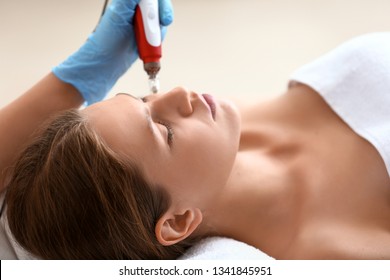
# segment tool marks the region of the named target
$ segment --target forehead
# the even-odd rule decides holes
[[[119,95],[115,97],[92,105],[84,109],[82,113],[86,116],[88,122],[95,131],[111,149],[117,153],[133,158],[136,157],[145,157],[145,152],[153,150],[153,143],[150,132],[148,132],[148,125],[144,108],[139,101],[129,96]]]

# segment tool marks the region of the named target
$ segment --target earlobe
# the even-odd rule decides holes
[[[201,211],[197,208],[184,210],[184,213],[179,214],[167,212],[160,218],[156,225],[155,230],[156,238],[162,245],[167,246],[172,245],[186,238],[191,235],[201,222],[203,217]]]

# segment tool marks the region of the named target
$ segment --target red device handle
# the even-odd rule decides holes
[[[144,20],[148,20],[148,18],[144,18],[144,16],[140,7],[141,6],[136,7],[134,24],[136,40],[140,58],[142,59],[144,63],[159,62],[162,55],[161,44],[155,46],[150,43],[147,38],[146,31],[144,23]],[[148,13],[147,17],[151,15]],[[153,15],[158,17],[158,12],[157,15]],[[153,37],[153,34],[149,35]]]

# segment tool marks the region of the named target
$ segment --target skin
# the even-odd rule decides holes
[[[226,184],[238,150],[240,131],[240,119],[237,110],[231,102],[221,101],[217,103],[215,119],[204,97],[200,95],[182,88],[176,88],[167,93],[148,96],[145,100],[138,99],[126,94],[119,94],[115,97],[106,101],[90,106],[83,112],[94,129],[114,151],[139,163],[146,176],[151,183],[160,185],[168,191],[174,203],[158,224],[156,233],[161,243],[165,245],[170,245],[186,237],[193,232],[201,222],[203,217],[202,213],[215,201]],[[167,123],[174,133],[171,142],[168,138]]]
[[[122,95],[90,107],[84,111],[92,125],[113,150],[133,158],[139,159],[149,179],[158,183],[170,193],[173,199],[172,207],[160,220],[156,227],[156,236],[163,245],[170,245],[194,234],[228,236],[248,243],[279,259],[390,259],[390,180],[383,161],[374,147],[351,130],[328,106],[320,96],[307,86],[298,84],[288,89],[287,93],[268,101],[248,107],[242,106],[239,111],[227,101],[218,100],[215,122],[202,97],[183,88],[177,88],[163,95],[150,96],[145,103],[126,95]],[[169,122],[175,132],[171,148],[166,142],[166,128],[159,124],[160,120]],[[157,139],[153,140],[146,121],[145,110],[149,112]]]
[[[223,217],[230,218],[231,223],[224,225],[218,224],[228,235],[245,241],[280,259],[319,259],[390,258],[390,180],[383,161],[374,147],[351,130],[331,109],[318,94],[305,85],[297,85],[289,89],[286,94],[269,101],[242,110],[242,122],[241,141],[239,151],[229,184],[232,186],[231,204],[241,206],[239,213],[232,211],[225,214],[218,212],[220,216],[215,219],[218,223]],[[226,203],[216,207],[228,209]],[[239,178],[250,177],[245,181]]]
[[[176,88],[167,93],[149,96],[143,101],[128,94],[119,94],[114,98],[93,105],[84,110],[88,120],[113,150],[130,158],[140,163],[148,179],[153,183],[159,183],[167,189],[176,201],[182,200],[185,204],[190,201],[187,196],[195,191],[212,193],[215,188],[225,185],[233,165],[239,144],[240,121],[238,113],[231,103],[219,103],[217,118],[213,120],[209,107],[202,96],[188,91],[183,88]],[[174,134],[171,144],[168,140],[168,130],[164,124],[168,123]],[[194,202],[201,204],[207,197],[205,196]],[[219,193],[218,189],[213,193]]]
[[[182,172],[188,177],[179,184],[166,182],[164,186],[174,198],[172,206],[156,225],[156,236],[162,244],[169,245],[179,241],[191,234],[223,235],[244,241],[279,259],[390,259],[390,180],[382,159],[374,147],[351,130],[327,105],[317,93],[302,84],[288,89],[286,93],[271,100],[250,106],[242,106],[238,113],[231,104],[221,101],[217,107],[217,122],[214,130],[212,122],[204,117],[192,121],[190,130],[184,130],[187,125],[175,131],[176,147],[183,165],[174,162],[173,156],[167,165],[162,165],[167,173],[169,168],[177,167],[172,172],[179,179]],[[2,175],[12,165],[16,154],[28,142],[35,128],[57,111],[79,107],[83,101],[77,90],[68,84],[62,82],[50,73],[36,85],[9,105],[0,110],[0,134],[8,137],[1,137],[0,168]],[[202,140],[194,141],[198,153],[186,154],[194,151],[192,146],[179,150],[179,143],[195,140],[197,136],[204,135],[202,128],[206,134],[213,154],[202,153],[208,160],[194,161],[204,149]],[[167,164],[170,152],[161,141],[166,137],[161,136],[159,153],[153,155],[153,159]],[[171,107],[167,113],[179,112],[189,114],[190,112]],[[121,120],[109,122],[106,115],[108,127],[122,124]],[[212,143],[218,142],[216,149],[226,142],[226,146],[215,152]],[[1,175],[0,190],[6,185],[6,177]],[[158,174],[147,174],[151,180],[160,180]],[[192,119],[192,113],[182,118],[183,123]],[[190,184],[193,180],[201,180],[205,184]],[[155,123],[155,128],[164,133],[164,128]],[[109,130],[104,138],[104,129],[99,132],[106,141]],[[234,136],[238,129],[240,142]],[[143,150],[128,149],[133,153]],[[214,168],[220,170],[219,175],[215,174]],[[201,166],[210,163],[208,169]],[[196,128],[199,134],[191,133]],[[176,104],[169,101],[166,106]],[[146,125],[143,117],[140,123]],[[124,101],[124,95],[118,100]],[[111,143],[113,150],[116,143]],[[227,154],[221,153],[225,149]],[[233,126],[226,125],[225,121]]]

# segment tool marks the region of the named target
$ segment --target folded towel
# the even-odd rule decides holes
[[[390,59],[390,32],[379,32],[359,36],[346,42],[312,62],[296,70],[291,77],[290,87],[297,82],[305,84],[317,91],[337,114],[358,134],[367,140],[377,149],[383,159],[390,177]]]
[[[274,259],[263,252],[252,246],[240,241],[235,240],[230,238],[222,237],[209,237],[202,240],[189,249],[184,255],[179,258],[181,260],[222,260],[226,259],[235,260],[269,260]]]

